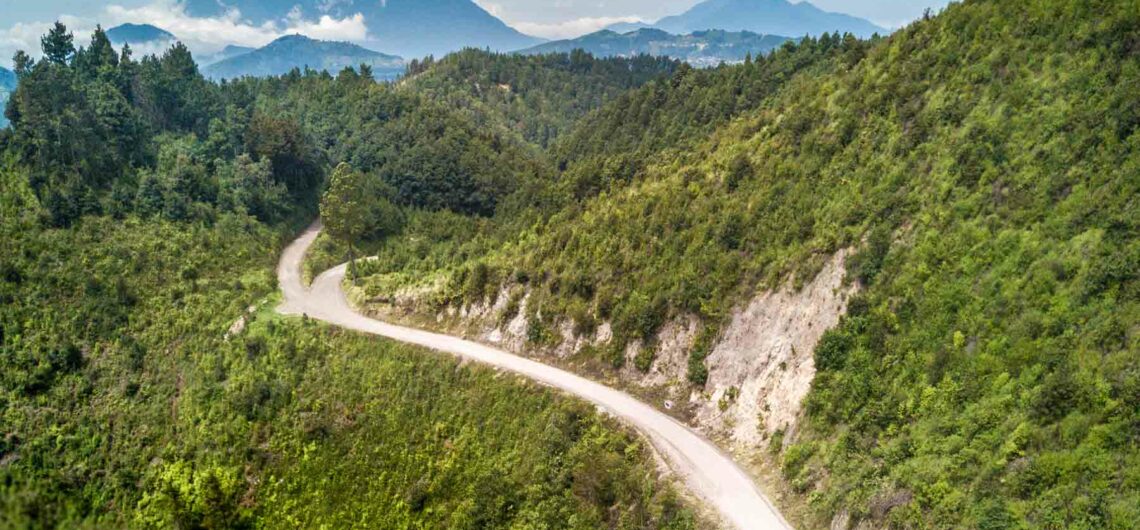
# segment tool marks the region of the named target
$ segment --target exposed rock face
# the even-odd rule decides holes
[[[711,395],[698,410],[697,420],[700,425],[720,431],[742,446],[754,446],[779,429],[794,429],[801,402],[808,392],[815,373],[813,352],[824,332],[835,326],[846,311],[847,300],[855,291],[855,285],[844,285],[846,252],[841,252],[832,258],[814,280],[797,291],[787,285],[778,291],[762,293],[744,308],[736,311],[721,340],[705,362],[710,370],[706,391]]]
[[[683,391],[687,391],[687,375],[689,354],[700,329],[700,322],[696,317],[689,315],[668,321],[659,331],[656,339],[654,362],[645,374],[637,369],[635,360],[643,347],[640,342],[631,343],[626,352],[626,361],[622,377],[644,387],[656,387],[667,386],[676,387]]]
[[[777,290],[760,293],[746,305],[737,309],[706,361],[710,377],[704,389],[695,391],[687,380],[688,360],[702,323],[693,315],[683,315],[670,320],[660,329],[654,344],[653,361],[647,371],[638,370],[636,361],[645,346],[639,342],[630,343],[625,350],[626,362],[620,373],[623,380],[640,387],[660,389],[680,405],[687,400],[695,425],[708,433],[727,440],[733,449],[753,449],[763,444],[776,431],[794,432],[801,405],[815,375],[813,351],[824,333],[837,324],[857,286],[845,283],[845,261],[850,252],[844,251],[833,256],[813,280],[797,290],[789,282]],[[565,359],[589,346],[603,346],[613,339],[610,323],[602,322],[592,336],[575,336],[571,322],[563,322],[553,330],[560,338],[558,345],[541,352],[533,351],[527,344],[529,293],[520,285],[502,285],[493,301],[449,308],[434,316],[436,327],[530,356],[551,355]],[[411,313],[417,313],[417,295],[407,293],[393,302]]]

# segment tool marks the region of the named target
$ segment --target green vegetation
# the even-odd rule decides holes
[[[503,285],[526,286],[536,343],[567,318],[587,334],[602,320],[612,321],[617,342],[652,338],[659,325],[676,315],[697,314],[713,338],[731,307],[789,277],[806,282],[838,250],[855,249],[848,276],[863,286],[848,315],[815,352],[818,370],[800,429],[781,456],[785,476],[823,522],[841,511],[893,528],[1131,528],[1140,517],[1140,400],[1137,384],[1140,367],[1140,233],[1138,209],[1140,154],[1140,4],[1132,2],[978,1],[954,5],[879,42],[829,38],[793,45],[752,64],[701,72],[681,67],[669,81],[650,83],[586,117],[547,150],[555,174],[551,185],[520,191],[492,220],[457,218],[445,213],[414,212],[404,236],[377,245],[380,260],[366,264],[364,291],[379,298],[412,283],[429,291],[429,309],[481,300]],[[690,380],[705,382],[703,345],[692,353]],[[621,364],[622,357],[598,350],[599,357]]]
[[[518,154],[493,134],[449,128],[464,121],[436,102],[373,82],[365,72],[295,73],[276,79],[213,85],[199,76],[185,47],[135,61],[128,52],[114,53],[101,30],[80,50],[61,24],[44,39],[44,60],[17,56],[18,87],[6,112],[14,126],[0,136],[0,267],[0,528],[277,528],[284,527],[419,528],[695,528],[699,521],[659,478],[650,450],[622,427],[597,415],[592,407],[517,379],[447,357],[275,315],[273,267],[283,242],[315,213],[327,168],[345,152],[364,159],[365,147],[337,147],[302,102],[304,90],[315,87],[310,104],[337,93],[341,120],[361,119],[370,131],[418,123],[422,134],[385,147],[394,161],[444,135],[461,134],[454,157],[478,171],[468,183],[491,174],[475,158],[483,148]],[[455,186],[462,175],[397,173],[388,159],[362,173],[343,166],[334,171],[329,196],[338,198],[342,180],[367,193],[359,199],[374,219],[350,235],[380,237],[397,230],[398,206],[479,212]],[[491,185],[486,200],[493,205],[499,191]]]
[[[96,30],[89,46],[76,49],[66,28],[59,23],[44,39],[44,58],[36,62],[22,52],[15,57],[19,85],[5,111],[13,126],[0,139],[30,173],[30,184],[46,210],[52,227],[67,227],[86,215],[124,215],[134,212],[175,221],[211,221],[224,212],[251,212],[267,223],[281,220],[287,194],[299,205],[315,193],[323,177],[314,149],[295,123],[272,118],[253,110],[244,93],[213,85],[200,76],[188,49],[176,44],[160,58],[150,56],[136,62],[127,46],[117,54],[102,30]]]
[[[479,127],[503,130],[544,147],[575,124],[582,116],[629,90],[654,80],[677,69],[681,64],[666,58],[639,56],[630,59],[620,58],[598,59],[580,50],[523,57],[512,54],[498,54],[469,49],[439,59],[414,60],[408,65],[406,86],[449,107],[463,109]]]
[[[829,36],[788,44],[772,55],[738,67],[696,70],[683,65],[670,80],[652,82],[619,98],[583,119],[577,128],[558,139],[546,155],[553,176],[509,195],[493,220],[461,218],[445,212],[412,212],[404,237],[385,240],[372,248],[380,259],[361,265],[362,274],[375,276],[363,284],[368,295],[388,299],[403,278],[434,289],[433,304],[479,301],[502,283],[526,283],[532,291],[531,311],[542,314],[548,328],[558,318],[572,318],[576,329],[594,330],[598,321],[612,319],[617,340],[609,351],[598,352],[617,365],[623,361],[622,348],[628,340],[651,339],[670,313],[694,312],[714,322],[765,275],[741,269],[743,258],[767,238],[757,230],[786,231],[786,227],[749,224],[762,210],[755,204],[751,216],[722,214],[747,203],[724,203],[750,175],[751,163],[741,156],[708,169],[689,166],[707,160],[708,148],[699,147],[707,134],[758,108],[799,72],[821,75],[857,63],[871,45],[854,39]],[[326,243],[319,245],[313,263],[314,270],[344,259],[344,252]],[[805,208],[811,197],[806,195],[793,207]],[[695,362],[694,380],[701,380],[699,362]]]
[[[393,527],[688,527],[693,518],[656,484],[642,447],[575,404],[453,362],[259,313],[242,335],[224,340],[231,321],[273,289],[268,270],[282,232],[314,213],[327,168],[340,166],[326,196],[326,221],[352,220],[318,243],[310,268],[341,262],[349,247],[380,256],[358,267],[364,294],[383,300],[414,286],[428,313],[509,292],[504,320],[526,310],[530,343],[548,347],[566,322],[587,336],[609,321],[615,341],[581,354],[620,367],[626,342],[646,342],[634,368],[652,367],[658,329],[672,318],[695,315],[702,324],[687,366],[692,385],[706,384],[708,357],[732,308],[789,278],[802,285],[839,251],[852,250],[847,277],[861,287],[846,315],[813,352],[817,372],[799,424],[755,452],[772,458],[820,523],[840,513],[887,528],[1131,528],[1140,517],[1140,205],[1140,4],[1136,1],[976,0],[958,4],[880,40],[831,35],[795,42],[746,64],[699,70],[659,59],[599,60],[585,54],[515,57],[472,51],[412,65],[404,82],[379,85],[365,72],[293,72],[282,77],[213,85],[200,79],[182,48],[139,61],[109,52],[98,32],[88,48],[76,51],[61,28],[45,38],[45,60],[20,57],[4,146],[4,240],[12,249],[2,259],[4,378],[3,512],[13,523],[223,526],[352,526],[366,513]],[[329,504],[326,486],[354,492],[353,504]]]
[[[384,188],[384,182],[353,169],[343,162],[332,173],[328,187],[321,200],[320,209],[325,233],[348,246],[350,262],[355,276],[354,242],[367,239],[382,239],[398,234],[403,222],[403,213],[390,201],[394,192]]]
[[[596,415],[592,408],[482,368],[460,366],[451,358],[271,316],[269,307],[253,315],[246,333],[227,339],[226,330],[247,305],[262,303],[274,286],[270,275],[278,238],[250,217],[225,216],[210,228],[157,220],[88,218],[67,230],[37,230],[22,212],[4,218],[3,239],[19,251],[3,257],[2,371],[3,444],[0,448],[0,524],[14,528],[93,527],[214,528],[302,526],[402,528],[476,528],[522,526],[557,528],[692,528],[695,521],[668,489],[657,486],[655,466],[641,442]],[[19,173],[4,172],[5,185],[18,185]]]

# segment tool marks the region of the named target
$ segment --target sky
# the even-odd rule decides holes
[[[363,42],[366,38],[366,26],[361,18],[304,20],[291,19],[260,26],[249,25],[235,15],[211,19],[195,19],[185,15],[176,0],[112,0],[105,2],[86,0],[0,0],[0,64],[5,64],[16,50],[37,51],[39,38],[52,20],[61,20],[79,35],[88,34],[97,22],[109,27],[125,22],[150,23],[174,33],[196,52],[210,53],[230,44],[261,46],[284,34],[302,33],[314,38]],[[650,21],[685,11],[701,0],[474,0],[485,9],[524,33],[552,39],[570,38],[596,31],[615,22]],[[850,14],[868,19],[883,27],[897,28],[919,17],[927,7],[937,10],[947,5],[948,0],[811,0],[814,4],[825,10]],[[135,50],[141,54],[161,50]]]
[[[521,31],[545,38],[568,38],[595,31],[616,22],[655,21],[663,17],[681,13],[702,0],[474,0],[481,6]],[[892,29],[900,27],[920,17],[927,8],[938,10],[948,4],[948,0],[812,0],[813,4],[826,11],[844,13],[867,19],[880,26]]]

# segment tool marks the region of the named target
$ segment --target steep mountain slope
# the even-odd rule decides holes
[[[577,196],[584,198],[605,190],[615,183],[626,181],[642,172],[664,150],[675,156],[688,156],[715,131],[729,122],[761,107],[790,80],[799,75],[820,76],[856,65],[875,42],[825,35],[817,39],[809,37],[783,46],[770,55],[756,57],[753,62],[735,66],[706,69],[681,68],[672,79],[651,83],[641,89],[624,94],[602,109],[587,116],[553,146],[550,153],[559,167],[565,168],[559,186],[576,189]]]
[[[149,44],[164,44],[168,45],[176,40],[175,36],[167,31],[149,24],[135,24],[127,23],[106,30],[107,36],[114,45],[129,44],[134,47]]]
[[[335,77],[314,73],[211,84],[200,75],[187,48],[180,45],[138,61],[117,54],[101,30],[80,50],[66,28],[57,24],[43,40],[48,58],[22,69],[11,129],[0,132],[0,274],[0,526],[4,528],[448,528],[700,528],[700,522],[662,476],[646,443],[584,403],[501,374],[419,350],[314,325],[308,318],[282,318],[271,311],[276,285],[270,273],[281,243],[313,215],[313,199],[333,147],[321,125],[366,125],[355,140],[382,130],[381,151],[358,150],[416,170],[400,175],[410,202],[445,195],[469,199],[471,180],[520,178],[498,160],[517,154],[510,141],[470,126],[454,110],[420,95],[346,71]],[[438,160],[451,155],[435,182],[419,162]],[[438,149],[419,160],[401,160],[413,149]],[[279,112],[293,96],[295,113]]]
[[[506,196],[548,178],[552,169],[537,145],[554,137],[573,120],[624,91],[672,71],[676,63],[658,59],[596,59],[586,55],[519,56],[468,50],[436,61],[410,63],[411,76],[395,84],[379,84],[342,74],[331,80],[317,74],[237,82],[234,91],[261,90],[275,95],[258,102],[263,113],[294,118],[318,147],[321,159],[348,164],[381,179],[397,204],[433,211],[443,210],[475,216],[492,216]]]
[[[280,22],[292,13],[313,20],[325,15],[340,18],[363,14],[369,37],[364,44],[370,48],[411,58],[433,54],[437,56],[466,47],[485,48],[502,51],[517,50],[537,44],[542,40],[521,34],[487,12],[470,0],[350,0],[331,2],[320,0],[231,0],[224,4],[211,0],[190,0],[187,4],[188,12],[196,16],[217,16],[230,7],[240,10],[243,17],[254,23]]]
[[[327,71],[335,74],[347,67],[356,68],[363,64],[371,67],[376,78],[394,78],[403,72],[403,62],[401,58],[372,51],[350,43],[319,41],[298,34],[279,38],[265,47],[246,53],[240,53],[212,64],[203,69],[203,74],[212,79],[230,79],[246,76],[260,77],[282,75],[296,68],[309,68],[320,71]]]
[[[520,136],[525,142],[546,146],[561,134],[571,129],[580,118],[629,90],[669,75],[678,67],[678,63],[669,59],[650,57],[618,58],[598,58],[582,52],[548,54],[529,56],[490,53],[478,50],[465,50],[436,61],[413,61],[410,66],[407,88],[470,114],[481,127],[502,131],[504,136]]]
[[[654,460],[641,441],[583,404],[530,384],[429,352],[279,317],[266,310],[276,286],[269,273],[286,227],[269,227],[243,215],[224,214],[212,224],[170,222],[157,217],[89,217],[66,230],[39,227],[39,207],[23,173],[4,166],[0,170],[0,235],[11,251],[0,259],[0,331],[0,399],[4,404],[0,448],[0,520],[5,528],[211,528],[352,527],[364,514],[375,527],[566,527],[566,516],[589,528],[608,528],[631,518],[654,528],[696,529],[695,518],[668,486],[659,485]]]
[[[676,34],[685,34],[697,31],[715,29],[730,31],[750,31],[754,33],[795,37],[810,35],[816,36],[831,32],[848,33],[865,38],[877,33],[886,34],[886,30],[862,19],[844,14],[824,12],[809,2],[792,3],[787,0],[706,0],[682,14],[663,18],[650,27]],[[619,31],[634,29],[626,24],[609,28]]]
[[[805,70],[776,86],[779,91],[737,117],[710,119],[739,97],[737,79],[764,63],[722,69],[719,78],[682,70],[668,83],[645,88],[636,108],[626,98],[598,111],[557,145],[558,191],[537,193],[554,211],[496,219],[501,224],[415,221],[404,236],[382,245],[355,297],[381,314],[436,325],[465,320],[488,340],[517,341],[530,351],[562,354],[568,364],[624,378],[659,383],[678,407],[693,410],[698,422],[741,451],[774,456],[790,487],[810,500],[819,527],[1129,528],[1140,518],[1140,328],[1140,179],[1140,2],[1130,1],[982,0],[958,4],[883,41],[832,71]],[[801,285],[844,317],[818,319],[810,350],[770,350],[766,344],[735,341],[753,327],[773,330],[772,344],[799,344],[798,316],[821,308],[787,308]],[[768,409],[769,396],[748,391],[794,374],[809,381],[805,400]],[[691,109],[662,147],[675,108]]]
[[[640,55],[665,56],[684,61],[696,66],[713,66],[723,62],[730,63],[743,62],[748,55],[756,56],[768,53],[790,39],[772,35],[760,35],[749,32],[729,32],[717,30],[701,31],[686,35],[673,35],[663,31],[651,29],[642,29],[622,34],[604,30],[574,39],[552,42],[519,51],[523,54],[566,53],[579,49],[600,57],[632,57]]]

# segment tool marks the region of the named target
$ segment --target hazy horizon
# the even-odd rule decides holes
[[[213,52],[227,45],[261,46],[284,34],[299,33],[320,39],[366,43],[369,37],[367,25],[361,17],[335,18],[324,16],[314,20],[289,16],[273,23],[253,24],[243,19],[239,13],[213,18],[190,17],[177,0],[118,0],[103,5],[82,0],[41,0],[37,2],[14,0],[0,19],[0,57],[8,59],[17,49],[37,53],[39,39],[53,21],[60,20],[81,36],[99,24],[109,27],[125,23],[147,23],[170,31],[197,52]],[[481,7],[523,33],[551,40],[577,37],[619,22],[652,21],[687,10],[702,0],[614,0],[603,2],[592,0],[473,0]],[[825,10],[862,17],[883,27],[894,29],[915,19],[927,8],[941,9],[949,0],[926,0],[918,2],[903,0],[816,0],[812,3]],[[160,50],[137,50],[146,53]]]

